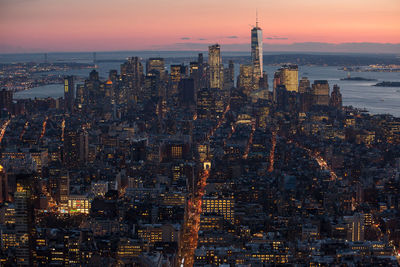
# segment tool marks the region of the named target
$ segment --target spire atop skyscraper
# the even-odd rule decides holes
[[[258,9],[256,9],[256,28],[258,28]]]

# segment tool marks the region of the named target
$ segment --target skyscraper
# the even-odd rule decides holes
[[[163,80],[165,76],[165,68],[164,59],[162,58],[149,58],[147,62],[146,63],[146,73],[149,74],[150,72],[150,71],[154,70],[158,71],[160,75],[160,79]]]
[[[310,87],[310,82],[308,78],[306,77],[302,77],[299,83],[299,85],[298,92],[302,94],[306,92],[308,87],[309,89]]]
[[[171,65],[170,67],[170,71],[171,87],[169,91],[169,93],[170,95],[174,95],[178,93],[178,87],[179,83],[186,75],[186,69],[185,65],[181,64],[179,65]]]
[[[196,92],[200,87],[200,72],[199,63],[196,61],[192,62],[190,62],[189,67],[189,77],[193,79],[194,81],[194,86]]]
[[[258,17],[256,20],[256,25],[251,31],[251,51],[252,63],[254,70],[254,77],[257,82],[259,80],[258,79],[262,77],[263,69],[263,53],[262,30],[258,25]]]
[[[130,89],[134,89],[137,90],[141,85],[143,81],[143,67],[138,57],[129,57],[126,62],[121,65],[121,76],[123,81],[127,83]]]
[[[75,98],[74,85],[73,76],[68,76],[64,78],[64,93],[65,109],[66,111],[71,112],[73,111],[74,100]]]
[[[13,95],[13,91],[4,89],[0,91],[0,110],[6,109],[7,111],[11,113],[12,111],[12,105]]]
[[[226,69],[224,69],[224,90],[229,90],[234,87],[234,76],[235,78],[234,69],[234,64],[232,60],[230,60],[229,63],[229,67]]]
[[[185,78],[180,81],[178,88],[179,89],[180,101],[181,105],[186,107],[195,105],[195,89],[194,80],[191,78]]]
[[[209,46],[208,65],[209,63],[209,87],[212,88],[218,88],[222,89],[223,85],[223,68],[221,55],[220,50],[220,45],[217,44]]]
[[[17,246],[16,253],[17,266],[31,266],[32,254],[31,246],[32,240],[32,223],[34,220],[33,212],[33,208],[31,200],[31,184],[33,180],[33,176],[30,174],[17,174],[16,181],[17,189],[14,193],[15,213],[15,226]]]
[[[237,87],[243,90],[243,92],[249,95],[253,87],[253,69],[252,65],[247,65],[241,64],[240,67],[240,73],[237,79]]]
[[[158,71],[154,69],[153,69],[145,76],[144,83],[144,87],[142,92],[143,96],[146,101],[152,100],[156,102],[158,98],[161,94],[160,93],[160,76]]]
[[[204,64],[204,60],[203,55],[204,54],[200,53],[198,55],[198,61],[197,59],[199,70],[199,84],[197,89],[203,88],[209,86],[207,73],[206,66],[208,64]]]
[[[59,202],[65,204],[69,203],[68,202],[69,192],[70,179],[69,178],[69,173],[65,171],[63,171],[60,176],[59,179],[58,188]]]
[[[6,170],[0,164],[0,203],[2,203],[8,200],[8,180]]]
[[[215,102],[211,90],[207,88],[201,88],[197,93],[197,115],[199,119],[212,119],[214,114],[213,114],[212,110],[215,106]]]
[[[182,64],[178,65],[171,65],[170,67],[170,71],[171,81],[177,85],[180,81],[181,79],[185,77],[186,73],[186,67]]]
[[[79,140],[80,136],[78,131],[70,130],[69,130],[65,132],[64,145],[63,149],[64,151],[64,164],[67,166],[73,166],[75,167],[79,165],[79,157],[80,153]]]
[[[338,109],[341,109],[342,107],[342,94],[340,93],[340,89],[338,85],[335,84],[333,87],[333,90],[331,94],[329,105]]]
[[[364,241],[364,234],[365,230],[364,221],[364,215],[361,213],[357,213],[352,216],[346,219],[349,221],[349,228],[348,239],[354,242],[357,242]]]
[[[275,73],[274,80],[274,87],[278,86],[279,85],[283,85],[285,86],[287,91],[296,92],[298,92],[299,81],[298,80],[298,66],[296,65],[284,65]]]
[[[330,99],[329,92],[330,90],[329,85],[327,80],[315,80],[313,85],[312,86],[312,90],[311,90],[313,98],[313,104],[316,105],[321,105],[328,106],[329,104],[329,97]]]

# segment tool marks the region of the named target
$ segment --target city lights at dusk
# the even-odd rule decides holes
[[[225,267],[299,266],[400,266],[400,0],[292,0],[286,1],[252,0],[245,1],[121,0],[0,0],[0,266]]]

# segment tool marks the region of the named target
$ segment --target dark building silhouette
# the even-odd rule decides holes
[[[315,80],[313,85],[312,86],[312,90],[311,90],[313,98],[313,104],[315,105],[319,105],[328,106],[329,104],[329,85],[327,80]]]
[[[136,162],[141,161],[145,161],[146,159],[146,149],[148,141],[147,139],[134,139],[132,143],[131,155],[131,159]]]
[[[298,105],[298,96],[297,92],[292,91],[288,91],[285,86],[286,85],[278,85],[276,88],[277,102],[277,106],[278,110],[282,111],[291,112],[296,112]]]
[[[9,200],[8,195],[8,179],[7,174],[4,168],[0,164],[0,203],[2,203]]]
[[[313,97],[311,93],[311,89],[310,87],[306,87],[303,89],[302,87],[302,93],[300,93],[299,98],[300,98],[299,103],[300,101],[300,111],[303,112],[308,112],[311,108],[313,104]]]
[[[160,95],[160,87],[161,89],[160,79],[161,79],[159,71],[155,69],[152,69],[145,77],[144,82],[144,86],[143,91],[144,95],[143,97],[147,100],[151,100],[155,102],[157,102],[158,98]]]
[[[262,76],[259,80],[259,88],[262,89],[267,89],[269,88],[268,79],[268,75],[264,72]]]
[[[70,130],[72,131],[67,131],[65,132],[64,141],[64,165],[68,166],[75,167],[79,165],[79,158],[80,150],[79,143],[80,136],[78,131],[76,131]]]
[[[12,112],[12,108],[13,92],[5,89],[2,89],[0,92],[0,110],[4,110],[4,109],[11,113]]]
[[[64,78],[64,101],[65,111],[68,112],[73,112],[74,106],[75,97],[74,82],[73,76],[68,76]]]
[[[333,91],[332,91],[329,104],[332,107],[336,107],[334,108],[341,109],[342,107],[342,95],[340,91],[340,87],[338,85],[334,85],[333,87]]]
[[[226,69],[224,69],[224,74],[223,76],[224,80],[223,89],[228,91],[232,89],[234,86],[234,79],[235,81],[234,72],[234,64],[232,60],[230,60],[229,63],[229,67]]]
[[[109,73],[109,81],[110,79],[113,83],[117,81],[118,77],[118,73],[117,70],[113,69],[114,70],[110,70]]]
[[[185,78],[180,81],[178,89],[180,97],[180,102],[184,107],[194,106],[196,102],[195,101],[195,89],[194,80],[191,78]]]
[[[194,81],[194,85],[196,93],[197,91],[200,87],[200,68],[199,63],[195,61],[196,62],[190,62],[189,67],[189,77],[193,79]]]

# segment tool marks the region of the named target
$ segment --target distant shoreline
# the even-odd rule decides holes
[[[378,83],[372,86],[383,87],[400,87],[400,82],[392,82],[388,81],[385,81]]]
[[[341,80],[346,81],[377,81],[377,79],[373,79],[360,77],[350,77],[346,78],[342,78]]]

